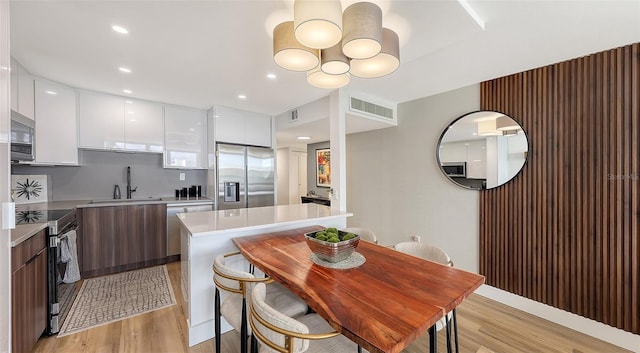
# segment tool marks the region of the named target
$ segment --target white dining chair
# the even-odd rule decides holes
[[[453,267],[453,262],[445,251],[438,247],[427,243],[415,242],[402,242],[394,245],[394,249],[401,252],[435,262],[445,265]],[[451,340],[451,324],[453,324],[455,347],[455,351],[459,353],[456,310],[454,309],[436,323],[436,332],[446,328],[447,350],[448,353],[452,353]]]
[[[349,227],[342,229],[342,231],[359,235],[361,240],[370,241],[368,242],[376,243],[377,245],[378,241],[377,238],[374,232],[368,229],[359,227]]]
[[[251,293],[250,316],[249,320],[252,331],[252,353],[321,353],[333,352],[340,353],[355,352],[358,346],[335,330],[321,317],[317,313],[312,313],[296,318],[292,318],[284,314],[265,301],[266,289],[264,283],[257,283]]]
[[[306,314],[308,308],[306,303],[281,285],[274,282],[269,278],[257,278],[251,273],[235,269],[226,264],[226,259],[233,256],[240,256],[239,251],[228,254],[220,255],[216,257],[213,265],[215,289],[215,340],[216,352],[221,352],[221,316],[240,334],[241,340],[241,353],[247,353],[247,339],[250,333],[248,325],[248,315],[246,305],[246,299],[254,283],[260,283],[266,286],[266,296],[268,303],[279,310],[286,316],[297,317]],[[220,301],[220,292],[226,292],[227,296],[221,305]]]

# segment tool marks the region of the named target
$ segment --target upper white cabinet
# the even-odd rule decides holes
[[[79,147],[84,148],[107,149],[124,149],[124,98],[110,95],[86,91],[79,91],[79,130]]]
[[[272,146],[272,138],[271,117],[269,116],[220,106],[216,106],[214,116],[216,141],[221,142],[270,147]]]
[[[38,78],[35,82],[35,164],[78,165],[76,101],[76,92],[71,88],[63,85]]]
[[[169,105],[165,105],[164,111],[165,115],[165,144],[164,167],[169,168],[207,169],[207,152],[207,111]]]
[[[144,152],[154,152],[161,153],[163,149],[163,116],[161,104],[100,93],[85,91],[80,91],[79,98],[79,147],[83,148],[120,150]]]
[[[11,85],[11,109],[29,118],[34,119],[34,78],[23,66],[18,63],[15,59],[11,58],[11,73],[10,77]]]
[[[125,149],[129,151],[137,151],[162,153],[164,149],[163,108],[162,104],[145,101],[132,99],[125,99],[124,137],[125,143]]]

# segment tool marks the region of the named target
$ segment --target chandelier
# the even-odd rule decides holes
[[[343,11],[340,0],[294,0],[294,20],[281,23],[273,29],[273,51],[274,61],[280,66],[288,70],[306,72],[308,83],[317,87],[331,89],[343,87],[350,82],[351,75],[363,78],[375,78],[387,75],[395,71],[399,66],[399,38],[395,32],[382,26],[382,11],[377,5],[369,2],[360,2],[352,4]]]

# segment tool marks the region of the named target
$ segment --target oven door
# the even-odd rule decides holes
[[[66,264],[61,262],[60,258],[61,252],[61,243],[68,232],[77,229],[77,224],[74,218],[74,222],[67,224],[61,229],[55,229],[55,227],[49,227],[50,233],[52,229],[56,230],[58,234],[49,234],[48,253],[48,289],[49,297],[48,334],[53,335],[58,333],[69,311],[78,290],[75,283],[63,283],[66,270]]]

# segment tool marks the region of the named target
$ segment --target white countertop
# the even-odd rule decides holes
[[[292,224],[300,222],[307,222],[314,219],[322,219],[344,217],[349,217],[354,214],[344,211],[332,211],[331,207],[310,203],[300,204],[249,208],[190,213],[181,213],[177,215],[179,219],[193,237],[197,237],[215,235],[230,230],[245,230],[258,229],[266,226]]]

